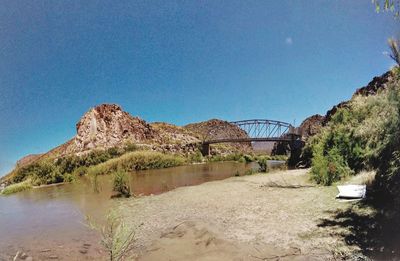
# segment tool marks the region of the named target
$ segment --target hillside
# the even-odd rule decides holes
[[[16,163],[16,167],[22,167],[28,165],[33,162],[39,159],[43,154],[30,154],[26,156],[25,156],[17,161]]]
[[[203,140],[214,140],[228,138],[249,138],[246,132],[238,127],[226,121],[221,120],[217,119],[212,119],[207,121],[198,123],[189,124],[183,127],[186,131],[187,130],[192,133],[197,138],[202,141]],[[227,143],[223,145],[230,146],[238,150],[244,150],[246,151],[251,150],[251,144],[247,143]],[[227,146],[219,146],[219,148],[225,147]]]
[[[346,108],[351,101],[360,96],[366,97],[375,95],[379,92],[386,89],[388,85],[394,81],[395,75],[394,71],[391,70],[379,76],[375,77],[365,86],[359,88],[355,91],[350,100],[343,101],[334,106],[323,115],[316,114],[304,119],[300,126],[303,132],[303,138],[306,139],[319,133],[323,126],[325,126],[329,123],[332,118],[340,108]]]
[[[2,178],[2,181],[9,181],[14,178],[17,172],[22,168],[28,169],[38,163],[49,161],[53,161],[67,158],[71,161],[83,161],[88,160],[93,163],[83,163],[76,164],[68,169],[70,171],[77,166],[83,165],[87,166],[103,162],[111,158],[118,157],[127,152],[133,150],[146,150],[179,155],[187,157],[199,153],[199,146],[202,140],[207,137],[212,139],[226,137],[247,137],[246,133],[236,126],[224,121],[215,119],[203,122],[190,124],[182,127],[176,126],[172,124],[159,122],[149,123],[139,117],[135,117],[122,110],[121,106],[114,104],[102,104],[88,110],[76,124],[76,135],[65,143],[43,154],[29,155],[19,160],[14,170],[9,174]],[[211,147],[211,154],[227,154],[251,149],[250,144],[235,144],[230,144],[216,145]]]
[[[313,122],[314,126],[321,125],[316,134],[309,139],[303,151],[303,156],[311,158],[311,176],[317,183],[328,185],[364,170],[375,170],[377,174],[374,185],[375,189],[380,191],[380,196],[386,195],[395,200],[396,204],[400,204],[400,190],[398,184],[400,184],[400,166],[399,162],[400,148],[400,69],[396,67],[379,77],[375,77],[368,85],[357,90],[349,101],[342,102],[328,111],[324,117],[319,117]],[[311,122],[312,117],[305,121]]]

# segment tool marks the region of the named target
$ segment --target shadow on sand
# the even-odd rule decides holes
[[[363,255],[375,260],[400,260],[400,210],[393,207],[387,199],[372,196],[378,194],[375,192],[370,192],[370,196],[368,200],[361,201],[346,210],[330,212],[331,217],[320,220],[319,227],[327,228],[331,228],[337,236],[343,238],[347,245],[354,245],[359,247]]]

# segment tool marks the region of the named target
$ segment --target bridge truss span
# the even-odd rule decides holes
[[[206,140],[202,142],[202,151],[203,155],[210,155],[210,144],[221,143],[230,143],[245,142],[249,143],[256,142],[282,142],[290,144],[291,149],[302,146],[301,140],[301,136],[300,132],[298,128],[294,128],[291,124],[285,122],[273,120],[261,119],[252,119],[248,120],[234,121],[229,123],[238,127],[245,132],[247,137],[227,137],[216,139]]]
[[[233,124],[237,126],[247,133],[248,136],[252,139],[282,139],[289,134],[294,134],[294,127],[290,124],[285,122],[273,120],[261,119],[252,119],[250,120],[244,120],[231,122],[229,123]]]

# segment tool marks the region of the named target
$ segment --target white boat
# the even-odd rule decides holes
[[[352,199],[365,198],[366,194],[366,185],[340,185],[342,186],[337,186],[339,193],[336,197],[339,198],[347,198]]]

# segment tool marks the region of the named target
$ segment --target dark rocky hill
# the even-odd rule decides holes
[[[201,140],[215,140],[229,138],[249,138],[248,134],[237,126],[226,121],[221,120],[217,119],[213,119],[198,123],[189,124],[183,127],[185,129],[189,131],[194,134],[197,139]],[[251,150],[251,143],[227,143],[228,145],[233,147],[238,150],[242,150],[246,151]]]
[[[320,114],[310,116],[303,121],[300,126],[303,132],[303,135],[305,139],[318,133],[324,125],[325,126],[331,120],[332,116],[336,113],[339,108],[346,107],[350,100],[346,100],[348,101],[343,101],[334,106],[329,110],[328,110],[324,116],[318,115]],[[374,95],[380,90],[386,89],[387,85],[393,78],[393,71],[389,71],[378,77],[374,77],[372,81],[365,86],[360,88],[355,91],[352,97],[359,95],[365,96]]]

